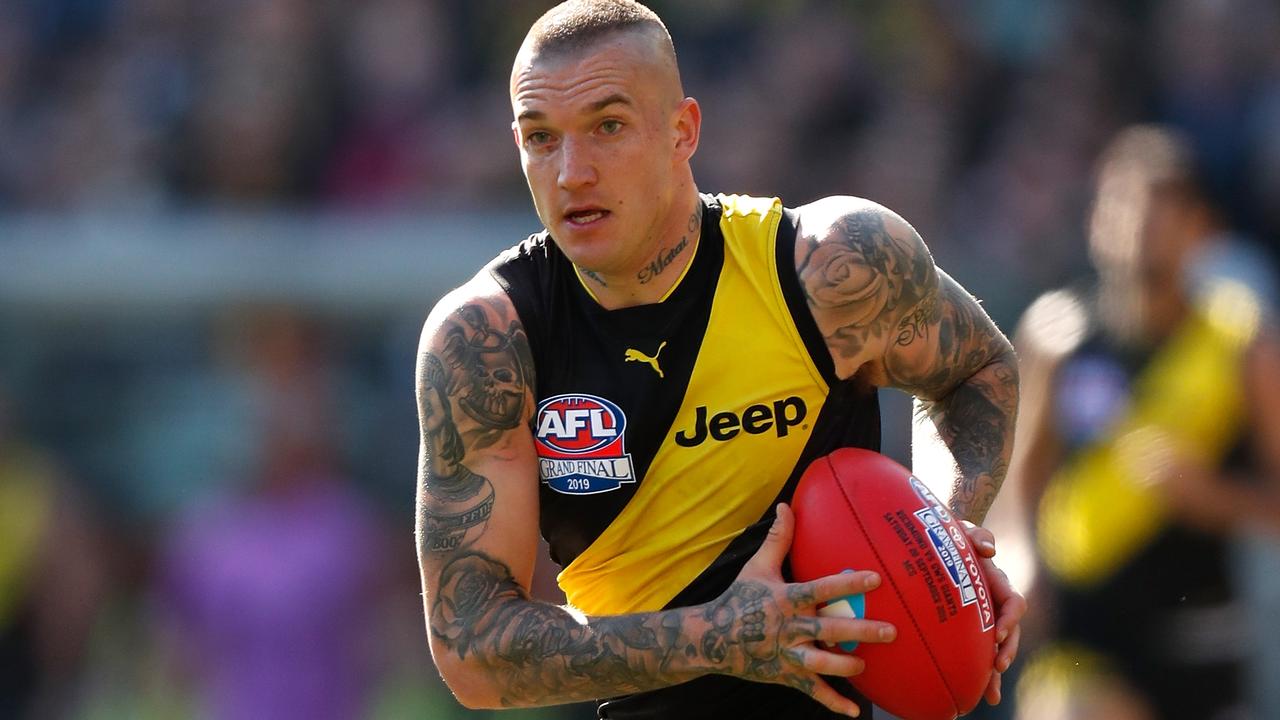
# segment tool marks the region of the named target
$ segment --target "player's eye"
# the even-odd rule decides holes
[[[623,124],[622,122],[616,119],[606,119],[599,125],[601,132],[607,135],[614,135],[621,131]]]
[[[532,131],[526,137],[526,143],[531,146],[536,147],[542,147],[552,142],[553,138],[549,132],[543,131]]]

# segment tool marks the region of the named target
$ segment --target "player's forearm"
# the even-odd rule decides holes
[[[949,506],[961,518],[981,524],[998,492],[1007,472],[1012,452],[1018,403],[1018,375],[1016,359],[1011,349],[999,354],[940,399],[921,404],[932,421],[940,438],[954,459],[957,471]]]
[[[764,636],[752,632],[749,622],[767,593],[740,582],[715,602],[688,608],[610,617],[581,618],[560,607],[532,600],[502,563],[478,551],[459,554],[442,570],[442,585],[430,603],[430,632],[436,664],[461,702],[472,707],[515,707],[560,704],[650,690],[683,682],[711,672],[756,672]]]

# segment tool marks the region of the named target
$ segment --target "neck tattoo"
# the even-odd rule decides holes
[[[675,259],[686,250],[689,244],[689,238],[697,231],[701,224],[701,202],[696,211],[690,216],[687,226],[687,232],[681,237],[679,241],[669,248],[660,249],[656,258],[637,273],[637,279],[640,284],[646,284],[653,280],[672,264]]]

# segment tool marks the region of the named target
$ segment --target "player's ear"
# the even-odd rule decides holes
[[[690,159],[696,151],[699,142],[702,117],[699,104],[694,98],[686,97],[677,107],[674,116],[674,121],[675,151],[677,160],[684,161]]]
[[[520,129],[517,121],[513,121],[511,125],[512,131],[512,136],[516,146],[519,150],[522,146],[520,135]]]

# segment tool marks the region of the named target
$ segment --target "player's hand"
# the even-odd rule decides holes
[[[992,560],[996,553],[994,537],[990,531],[967,521],[961,521],[981,564],[997,613],[996,628],[997,650],[992,675],[984,695],[988,703],[994,705],[1001,701],[1001,676],[1011,665],[1017,654],[1020,637],[1020,622],[1027,609],[1026,599],[1013,588],[1005,572],[999,569]]]
[[[783,684],[797,688],[835,712],[856,718],[860,713],[859,705],[835,691],[820,675],[852,677],[865,668],[863,659],[824,648],[843,642],[888,642],[896,638],[896,630],[890,623],[861,619],[817,616],[817,606],[827,601],[874,590],[881,580],[874,572],[844,573],[802,583],[785,583],[781,573],[782,564],[790,549],[794,530],[794,517],[787,504],[777,506],[777,517],[759,551],[749,560],[733,584],[721,597],[705,606],[704,617],[710,624],[701,642],[701,651],[725,673],[754,681]]]

